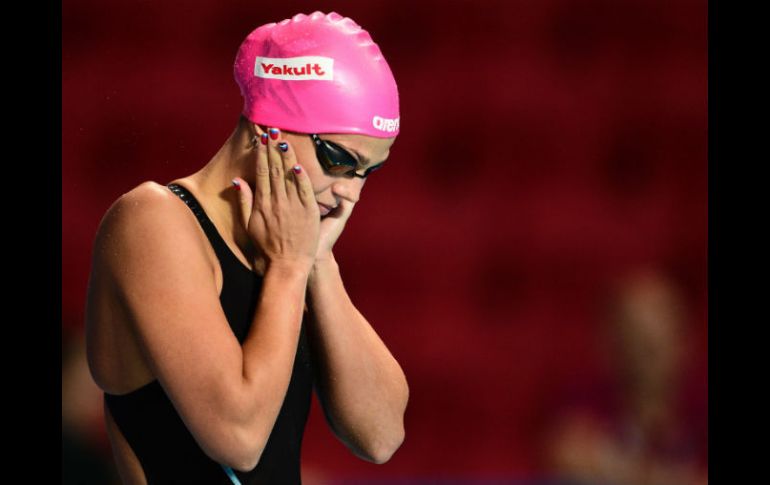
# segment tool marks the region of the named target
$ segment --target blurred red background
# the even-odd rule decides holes
[[[235,52],[242,39],[256,26],[320,9],[349,16],[369,31],[387,58],[397,80],[401,99],[401,132],[384,170],[372,177],[335,251],[349,295],[402,365],[410,386],[405,442],[386,465],[376,465],[359,460],[331,435],[315,397],[303,445],[303,467],[329,477],[478,476],[532,477],[542,474],[536,447],[551,402],[566,383],[601,372],[596,343],[602,298],[611,279],[640,266],[663,268],[685,295],[690,343],[695,350],[688,368],[688,391],[703,413],[705,427],[707,355],[707,2],[690,0],[409,1],[325,2],[181,2],[67,0],[63,2],[62,109],[63,332],[69,342],[81,340],[92,239],[103,213],[116,198],[147,179],[162,183],[191,173],[206,163],[234,129],[243,102],[231,73]],[[98,409],[91,417],[94,441],[108,449]]]

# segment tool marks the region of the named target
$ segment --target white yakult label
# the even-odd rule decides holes
[[[254,76],[259,77],[272,79],[293,80],[333,80],[333,58],[318,56],[299,56],[301,57],[280,58],[256,57],[254,69]]]
[[[398,130],[399,126],[400,117],[393,119],[385,118],[378,116],[374,116],[372,120],[373,125],[376,129],[387,132],[394,132]]]

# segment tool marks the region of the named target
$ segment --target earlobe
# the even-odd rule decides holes
[[[251,127],[252,135],[250,138],[250,140],[252,148],[257,148],[259,140],[259,137],[258,132],[256,128],[257,125],[251,124]]]

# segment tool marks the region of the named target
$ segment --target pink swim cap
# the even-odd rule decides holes
[[[234,76],[244,99],[243,115],[254,123],[305,133],[343,133],[360,134],[383,138],[395,137],[399,131],[399,100],[396,82],[390,69],[379,48],[367,32],[351,19],[333,12],[327,14],[317,11],[310,15],[298,14],[281,22],[262,25],[250,33],[239,47],[234,64]]]

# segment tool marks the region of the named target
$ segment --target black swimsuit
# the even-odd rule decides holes
[[[304,315],[290,383],[281,409],[258,465],[247,473],[227,468],[208,457],[199,446],[183,422],[157,379],[125,395],[104,394],[104,398],[115,421],[142,465],[148,485],[189,484],[233,485],[300,484],[300,455],[302,439],[310,407],[313,382],[312,365]],[[224,280],[219,300],[233,332],[242,345],[248,333],[261,290],[262,276],[250,270],[233,254],[193,195],[181,185],[171,183],[167,186],[186,203],[197,217],[216,253],[221,265]]]

